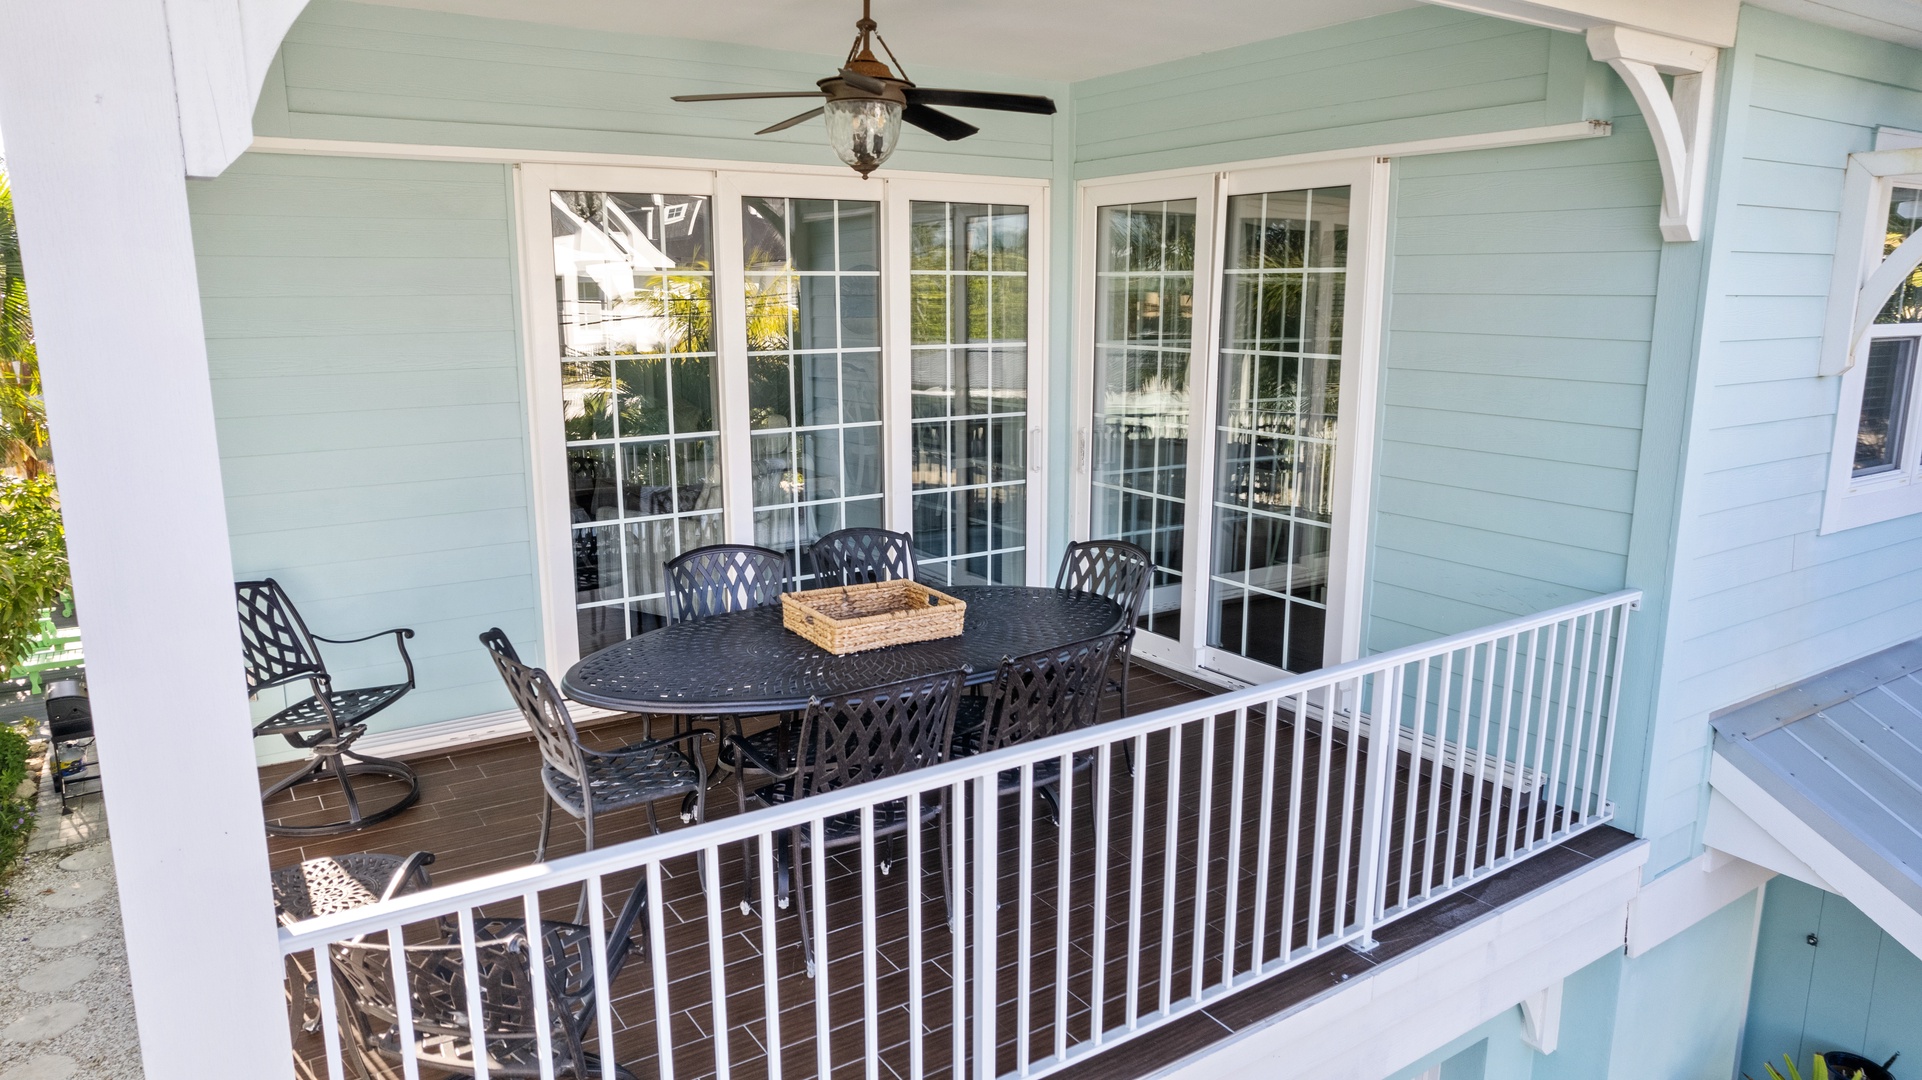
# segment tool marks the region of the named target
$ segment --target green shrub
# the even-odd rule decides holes
[[[4,885],[14,872],[25,850],[34,820],[34,797],[16,798],[16,791],[26,778],[29,745],[24,733],[14,728],[0,726],[0,911],[12,905],[14,898]]]
[[[57,492],[52,476],[44,475],[31,478],[0,474],[0,675],[31,653],[42,628],[42,612],[54,605],[69,588],[70,578]]]
[[[0,728],[0,799],[11,798],[14,792],[26,778],[26,764],[29,754],[28,740],[19,730],[12,728]]]

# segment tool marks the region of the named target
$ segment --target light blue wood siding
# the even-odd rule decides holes
[[[781,100],[687,104],[669,101],[674,94],[807,89],[838,65],[838,58],[759,48],[449,15],[392,7],[318,0],[302,14],[283,44],[255,118],[256,134],[312,138],[834,165],[817,122],[759,138],[752,131],[806,108],[809,103]],[[1053,157],[1054,118],[997,112],[979,135],[951,144],[913,128],[906,131],[889,168],[1046,177]],[[918,82],[1066,96],[1066,85],[972,73],[918,61],[913,71]]]
[[[1661,188],[1653,149],[1638,114],[1616,115],[1616,134],[1606,139],[1406,159],[1396,165],[1387,334],[1384,341],[1368,646],[1392,648],[1623,588],[1627,572],[1662,243],[1655,223]]]
[[[1579,37],[1447,9],[1423,7],[1077,83],[1073,90],[1077,175],[1092,177],[1537,126],[1583,119],[1594,71]]]
[[[475,635],[496,624],[529,649],[539,643],[508,170],[500,166],[249,154],[217,180],[191,186],[194,226],[236,574],[279,578],[317,634],[349,638],[391,626],[411,626],[420,688],[374,721],[377,730],[501,710],[510,705]],[[390,641],[334,648],[335,672],[342,686],[396,680]]]
[[[1841,379],[1815,376],[1847,153],[1871,149],[1876,125],[1922,129],[1922,53],[1745,7],[1730,73],[1711,262],[1690,424],[1674,582],[1645,833],[1657,842],[1652,870],[1686,857],[1692,849],[1707,768],[1709,713],[1922,634],[1922,515],[1817,536]]]

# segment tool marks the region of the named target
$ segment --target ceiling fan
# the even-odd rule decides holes
[[[869,10],[870,0],[863,0],[863,17],[856,23],[857,35],[838,73],[818,81],[816,91],[676,95],[673,101],[686,102],[786,98],[826,98],[822,105],[755,132],[760,135],[781,131],[825,114],[829,142],[841,160],[865,177],[892,155],[903,121],[951,142],[977,133],[978,128],[933,106],[962,107],[1049,115],[1057,111],[1051,98],[1036,95],[926,88],[912,82],[880,34]],[[878,42],[900,75],[873,54],[870,42]]]

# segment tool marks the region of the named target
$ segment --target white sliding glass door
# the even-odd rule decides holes
[[[1087,537],[1126,539],[1148,550],[1157,567],[1151,600],[1141,616],[1141,655],[1178,666],[1208,668],[1249,682],[1338,662],[1358,652],[1359,556],[1372,396],[1372,270],[1380,229],[1371,218],[1381,170],[1363,163],[1084,186],[1082,216],[1088,287],[1082,303],[1084,486],[1078,506]],[[1344,316],[1360,311],[1364,329],[1345,334]]]
[[[914,178],[864,181],[837,173],[732,172],[527,164],[519,167],[527,388],[547,666],[558,670],[582,655],[662,625],[665,613],[664,562],[694,547],[723,542],[755,544],[787,553],[805,581],[813,573],[812,546],[829,531],[867,525],[913,532],[924,578],[933,584],[1028,583],[1041,579],[1039,531],[1046,481],[1030,451],[1046,411],[1035,343],[1047,340],[1040,296],[1046,262],[1030,238],[1046,235],[1044,184]]]

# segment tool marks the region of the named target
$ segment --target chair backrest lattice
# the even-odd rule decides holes
[[[963,672],[955,671],[813,700],[803,718],[797,744],[801,752],[796,784],[796,796],[807,796],[898,775],[939,763],[946,757],[964,680]]]
[[[1124,632],[1120,631],[1002,661],[989,697],[989,713],[981,747],[983,752],[1045,738],[1090,726],[1097,720],[1101,695],[1106,686],[1106,671]]]
[[[327,678],[327,671],[312,637],[287,594],[274,578],[236,582],[237,609],[249,692],[256,692],[306,678]]]
[[[544,978],[535,979],[529,961],[529,944],[522,920],[476,918],[474,951],[481,994],[481,1028],[495,1069],[511,1058],[518,1063],[537,1061],[536,994],[546,993],[557,1072],[586,1077],[585,1047],[581,1037],[591,1019],[594,995],[590,930],[564,923],[547,923],[542,934],[548,969]],[[464,966],[459,941],[443,940],[403,947],[416,1051],[423,1063],[458,1069],[472,1064],[474,1054]],[[365,1063],[384,1073],[382,1058],[399,1058],[406,1048],[399,1045],[398,1007],[391,953],[387,942],[362,939],[329,947],[337,980],[347,1004],[346,1019],[351,1041]]]
[[[1123,608],[1125,626],[1132,627],[1140,615],[1152,580],[1154,564],[1146,551],[1135,544],[1117,540],[1091,540],[1070,543],[1065,552],[1057,575],[1056,588],[1095,594],[1114,601]]]
[[[916,571],[911,535],[872,527],[850,527],[823,536],[810,548],[819,587],[835,587],[902,579],[913,580]]]
[[[687,552],[665,563],[669,621],[675,623],[778,604],[781,593],[788,591],[793,577],[786,554],[750,545],[712,545]]]
[[[522,663],[511,643],[499,628],[491,628],[480,636],[517,707],[532,730],[544,762],[578,783],[585,775],[585,768],[571,716],[555,684],[543,669]]]

